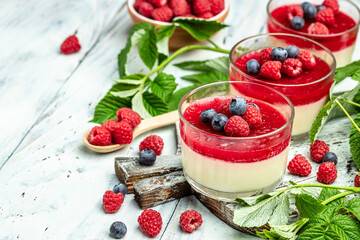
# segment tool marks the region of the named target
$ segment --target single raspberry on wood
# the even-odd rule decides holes
[[[111,133],[105,128],[100,126],[96,126],[92,128],[88,136],[88,140],[90,144],[100,146],[106,146],[111,144]]]
[[[337,0],[323,0],[325,1],[321,4],[327,7],[332,9],[335,12],[333,13],[337,13],[339,10],[339,5]]]
[[[213,15],[217,15],[218,14],[224,10],[225,6],[224,0],[210,0],[211,7],[211,11]]]
[[[307,51],[302,51],[297,57],[298,60],[301,61],[302,65],[302,68],[308,70],[313,69],[316,65],[316,61],[315,57],[311,52]]]
[[[280,71],[282,67],[282,63],[279,61],[268,61],[263,64],[260,69],[260,75],[271,80],[279,80],[281,79],[281,75]]]
[[[320,165],[317,174],[317,180],[322,183],[326,184],[330,184],[334,182],[336,180],[337,176],[337,170],[335,166],[332,162],[325,162]]]
[[[262,50],[261,50],[259,54],[260,62],[260,64],[262,64],[268,61],[271,61],[272,60],[271,55],[272,48],[267,48]]]
[[[262,123],[262,116],[260,112],[255,106],[251,105],[248,104],[246,111],[242,116],[243,119],[251,126],[253,126],[258,125]]]
[[[115,128],[115,127],[118,123],[119,122],[113,119],[109,120],[108,120],[100,126],[104,127],[107,130],[112,134]]]
[[[70,36],[64,40],[65,41],[61,44],[60,51],[64,54],[70,54],[75,53],[81,50],[81,46],[77,37],[75,36],[77,35],[72,35]]]
[[[140,143],[139,148],[139,150],[140,152],[145,149],[149,149],[153,150],[156,154],[157,156],[160,155],[163,149],[164,145],[163,139],[159,136],[155,135],[151,135],[147,137]]]
[[[287,168],[292,174],[300,176],[307,176],[311,173],[312,167],[311,165],[305,157],[300,154],[297,154],[289,163]]]
[[[227,122],[224,128],[225,132],[228,136],[239,137],[244,137],[249,135],[250,131],[249,125],[242,117],[235,115],[236,116],[232,116]]]
[[[193,5],[193,13],[198,16],[206,13],[207,12],[211,12],[211,5],[209,0],[194,0]]]
[[[160,213],[154,210],[150,209],[145,209],[138,218],[138,222],[140,226],[140,227],[145,233],[151,237],[155,237],[156,236],[160,233],[162,226],[162,219]]]
[[[326,8],[318,12],[317,13],[315,17],[315,21],[320,22],[326,25],[330,26],[334,24],[335,22],[335,18],[333,10],[330,8]]]
[[[154,20],[165,22],[170,22],[172,20],[173,16],[173,11],[167,6],[163,6],[165,7],[158,8],[152,11],[151,15]]]
[[[167,0],[148,0],[149,4],[150,3],[155,7],[159,8],[165,6],[167,4]]]
[[[142,2],[139,7],[138,10],[139,13],[144,16],[148,18],[150,17],[152,12],[155,8],[150,3],[146,2]]]
[[[318,35],[325,35],[329,34],[329,30],[326,25],[323,25],[325,24],[318,22],[316,22],[309,25],[308,30],[307,28],[308,33]]]
[[[127,108],[121,108],[117,111],[116,116],[117,114],[117,119],[120,123],[120,121],[124,121],[130,124],[130,125],[133,129],[141,123],[141,116],[136,112],[131,109]]]
[[[184,212],[183,212],[180,217],[180,224],[184,232],[185,231],[190,233],[192,232],[201,226],[203,221],[202,218],[201,214],[194,210],[188,210]]]
[[[360,173],[357,173],[354,179],[354,186],[356,187],[360,187]]]
[[[282,63],[282,67],[281,71],[282,73],[291,77],[295,77],[299,76],[302,72],[302,67],[303,65],[301,61],[297,59],[292,58],[288,58]]]
[[[112,134],[114,143],[121,144],[129,144],[132,142],[133,136],[133,132],[132,128],[128,123],[124,121],[120,121],[115,127]]]
[[[289,21],[289,22],[296,16],[303,18],[304,17],[304,13],[303,9],[299,6],[290,6],[288,9],[287,13],[287,17]]]
[[[330,151],[329,147],[325,142],[320,140],[316,140],[310,148],[310,153],[312,160],[319,163],[322,162],[323,157],[325,154],[326,153]]]
[[[103,196],[103,207],[106,213],[113,213],[117,212],[120,208],[124,200],[124,197],[122,193],[115,194],[114,192],[109,190],[108,192],[107,190]]]
[[[189,5],[186,0],[170,0],[169,2],[169,6],[170,6],[173,12],[174,16],[182,16],[188,13],[192,13],[190,8],[190,12],[188,12],[189,10]]]

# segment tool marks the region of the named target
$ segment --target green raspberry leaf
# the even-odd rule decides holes
[[[203,41],[210,38],[211,36],[220,30],[225,27],[228,27],[225,24],[217,22],[217,21],[201,19],[197,18],[184,18],[178,17],[173,20],[173,23],[187,31],[189,34],[199,41]]]
[[[300,216],[304,218],[312,218],[318,214],[327,207],[325,206],[318,200],[309,195],[305,194],[298,194],[300,195],[296,195],[296,200],[295,204],[297,208],[300,213]]]
[[[229,79],[229,75],[225,73],[217,71],[213,71],[213,72],[202,73],[189,75],[183,76],[182,79],[185,80],[192,82],[196,84],[201,84],[201,85],[205,84],[210,83],[221,81],[228,81]]]
[[[350,150],[353,157],[354,161],[356,164],[358,169],[360,169],[360,133],[357,128],[353,125],[351,126],[349,142],[350,146]],[[360,126],[360,113],[358,114],[357,114],[354,120],[355,124],[358,126]]]
[[[168,112],[168,105],[160,98],[154,94],[153,93],[145,92],[143,94],[143,106],[144,104],[146,111],[152,115],[150,116],[155,116],[163,114]]]
[[[360,221],[360,199],[359,197],[355,197],[351,199],[348,203],[345,209],[350,212]]]
[[[270,231],[266,230],[262,232],[256,232],[258,233],[256,234],[262,238],[268,239],[266,238],[272,239],[287,240],[291,240],[295,239],[297,233],[301,228],[303,226],[307,223],[309,219],[307,218],[303,218],[298,221],[294,223],[289,225],[271,226],[271,227]]]
[[[181,99],[190,91],[201,85],[191,85],[177,90],[173,93],[169,101],[169,111],[173,111],[178,109],[178,105]]]
[[[336,195],[340,193],[341,192],[337,189],[329,188],[323,188],[320,195],[318,199],[321,203],[322,202],[330,198],[331,197]],[[346,197],[341,197],[327,204],[327,206],[336,207],[342,207],[346,206],[347,202],[347,201]]]
[[[168,46],[169,40],[173,33],[175,29],[175,26],[173,25],[169,26],[163,26],[157,29],[157,46],[159,54],[158,55],[158,65],[160,65],[163,61],[167,59],[169,54],[169,50]]]
[[[226,56],[220,57],[213,59],[202,61],[188,61],[175,64],[173,65],[179,68],[184,70],[199,71],[203,72],[216,71],[222,72],[228,74],[229,72],[229,58]]]
[[[158,56],[157,39],[155,31],[155,26],[152,27],[145,32],[139,41],[138,51],[141,58],[145,65],[150,69],[153,67],[156,61]]]
[[[157,41],[159,41],[163,39],[164,38],[170,38],[172,35],[175,29],[175,25],[164,25],[166,26],[162,26],[157,29]]]
[[[137,73],[139,74],[135,74],[124,76],[119,79],[115,80],[117,83],[121,83],[133,85],[139,85],[143,82],[139,80],[141,80],[146,76],[143,74]]]
[[[348,77],[350,77],[355,80],[358,81],[360,81],[360,60],[353,62],[343,67],[339,68],[336,69],[334,78],[337,84],[343,80]]]
[[[151,83],[150,85],[152,93],[153,93],[159,97],[165,102],[168,102],[174,90],[176,89],[177,85],[175,82],[175,77],[172,75],[167,74],[163,73],[160,73]]]
[[[320,226],[319,226],[306,230],[299,235],[297,239],[298,240],[341,240],[336,233],[331,229],[324,229]]]

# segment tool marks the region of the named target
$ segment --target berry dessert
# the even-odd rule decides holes
[[[306,134],[310,129],[312,124],[320,110],[324,106],[328,99],[329,93],[333,80],[335,65],[335,60],[332,54],[326,48],[314,41],[294,35],[284,34],[264,34],[244,39],[234,46],[230,54],[231,58],[230,63],[230,81],[250,81],[266,85],[279,91],[289,98],[295,108],[295,115],[293,132],[293,136]],[[306,48],[300,48],[296,45],[302,46],[306,45]],[[278,39],[283,39],[279,46],[280,40]],[[259,95],[264,94],[259,92]]]
[[[350,63],[356,40],[357,34],[359,28],[360,14],[358,7],[349,0],[326,0],[322,2],[317,1],[317,5],[312,1],[294,0],[289,3],[281,0],[271,0],[268,5],[267,9],[268,13],[267,28],[269,33],[289,33],[298,35],[312,39],[322,44],[332,51],[336,58],[338,67],[340,67]]]
[[[285,171],[291,135],[293,113],[293,107],[284,95],[268,87],[258,84],[246,82],[221,82],[205,85],[193,90],[187,94],[179,105],[180,125],[182,144],[182,160],[184,173],[188,181],[194,189],[208,196],[226,201],[232,200],[237,196],[247,196],[271,191],[280,181]],[[235,94],[232,87],[235,83],[239,85]],[[273,98],[269,99],[267,94],[271,94]]]

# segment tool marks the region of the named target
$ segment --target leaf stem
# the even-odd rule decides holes
[[[346,110],[340,103],[336,98],[335,101],[344,112],[350,120],[352,123],[356,128],[360,133],[360,129],[358,125],[357,127],[357,125]]]
[[[328,188],[337,189],[346,190],[346,192],[352,192],[352,194],[356,193],[360,193],[360,188],[356,187],[352,187],[334,186],[330,185],[316,184],[301,184],[297,185],[293,185],[286,188],[278,191],[274,196],[276,196],[282,193],[294,188],[309,187],[313,187]],[[347,195],[349,195],[348,193]]]
[[[360,104],[353,102],[349,100],[343,100],[346,102],[355,106],[360,107]]]
[[[325,205],[339,198],[349,195],[354,194],[354,192],[352,191],[345,191],[343,192],[342,192],[331,197],[323,201],[322,204]]]
[[[208,42],[212,44],[215,48],[219,48],[220,50],[220,47],[214,42],[210,39],[207,39]]]

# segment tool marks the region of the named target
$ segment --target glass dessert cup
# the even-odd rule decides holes
[[[306,0],[270,0],[267,6],[267,29],[268,33],[284,33],[293,34],[309,38],[316,41],[331,50],[335,57],[337,62],[337,66],[341,67],[350,63],[355,46],[356,38],[358,33],[360,21],[360,11],[358,7],[353,3],[349,0],[338,0],[340,8],[340,12],[345,14],[354,20],[355,24],[353,27],[342,32],[335,33],[331,33],[327,35],[317,35],[292,29],[289,24],[281,22],[275,19],[272,15],[273,11],[283,6],[294,4],[300,4]],[[310,0],[310,2],[316,5],[320,5],[324,0]],[[297,46],[301,48],[307,46]],[[307,26],[305,24],[304,30]]]
[[[251,196],[268,192],[274,189],[281,181],[286,169],[294,112],[293,105],[284,95],[277,91],[261,84],[246,82],[231,82],[227,81],[204,85],[191,91],[183,98],[179,104],[180,127],[182,148],[182,157],[183,171],[186,178],[195,191],[212,198],[231,203],[237,197]],[[225,96],[242,97],[253,100],[262,109],[269,111],[282,119],[284,124],[278,128],[256,136],[240,137],[223,136],[199,129],[192,124],[184,117],[184,113],[188,107],[203,101],[220,98]]]
[[[294,124],[292,135],[300,138],[306,135],[309,131],[313,122],[320,110],[326,103],[329,97],[329,92],[332,85],[336,66],[336,62],[332,53],[324,46],[310,39],[290,34],[266,34],[253,36],[245,39],[237,43],[232,49],[230,53],[230,81],[249,81],[265,85],[275,89],[284,94],[293,103],[295,110]],[[305,50],[310,52],[325,62],[329,68],[329,73],[323,74],[321,78],[317,77],[315,73],[307,76],[310,78],[315,78],[310,81],[305,83],[289,83],[285,81],[276,81],[260,79],[253,75],[250,75],[242,71],[235,65],[235,61],[241,56],[245,54],[266,48],[283,47],[287,47],[290,45],[299,46],[300,51]],[[315,67],[315,71],[320,71],[323,69]]]

